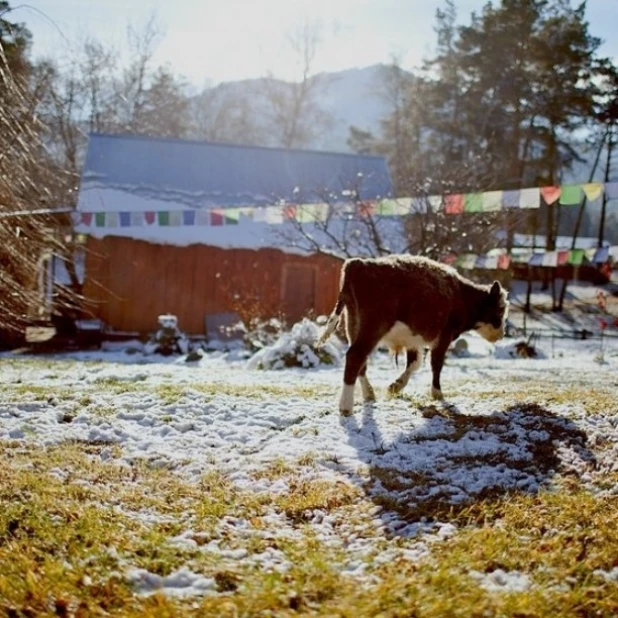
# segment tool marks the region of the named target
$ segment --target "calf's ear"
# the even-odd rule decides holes
[[[495,297],[499,297],[501,293],[501,286],[500,284],[497,280],[493,282],[490,292],[491,295]]]

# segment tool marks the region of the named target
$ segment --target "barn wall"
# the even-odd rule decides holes
[[[327,314],[332,310],[337,295],[341,262],[329,256],[298,256],[275,249],[229,249],[200,245],[181,247],[162,245],[118,237],[106,237],[102,239],[89,238],[88,243],[84,292],[90,311],[116,330],[150,332],[157,327],[157,315],[168,312],[177,315],[181,329],[190,334],[204,334],[205,314],[236,311],[244,318],[257,314],[268,317],[285,312],[289,320],[295,320],[311,310],[316,314]]]

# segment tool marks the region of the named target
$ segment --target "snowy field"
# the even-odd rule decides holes
[[[293,559],[276,539],[312,538],[333,553],[332,569],[364,585],[379,582],[382,565],[398,561],[414,564],[430,561],[434,546],[460,535],[458,512],[481,500],[501,501],[560,487],[564,479],[576,479],[579,488],[604,497],[618,493],[618,339],[606,339],[601,358],[599,341],[541,340],[538,359],[513,358],[513,341],[505,340],[494,347],[471,335],[467,358],[449,356],[441,378],[446,402],[438,404],[429,399],[430,373],[428,361],[411,381],[402,398],[387,400],[386,388],[401,370],[386,353],[374,353],[367,371],[379,397],[375,405],[361,405],[358,391],[354,416],[343,419],[336,409],[342,366],[264,371],[247,368],[247,359],[236,353],[210,352],[197,362],[127,353],[120,348],[49,356],[1,355],[0,360],[0,444],[12,449],[70,444],[87,444],[89,456],[104,464],[130,469],[140,463],[195,485],[212,472],[223,475],[237,491],[271,498],[259,521],[223,514],[209,542],[201,543],[191,513],[177,520],[163,544],[214,556],[221,564],[251,566],[281,574],[293,568]],[[140,596],[158,592],[178,599],[220,595],[214,579],[191,558],[164,576],[150,571],[124,557],[120,573]],[[323,483],[350,493],[357,517],[340,508],[313,508],[294,516],[275,505],[303,483]],[[469,573],[483,590],[516,593],[535,585],[535,574],[497,569]],[[49,474],[66,484],[89,484],[61,464]],[[136,516],[147,522],[159,522],[163,515],[145,510]],[[609,567],[596,573],[600,583],[617,577]],[[253,537],[276,540],[268,547],[244,542]]]

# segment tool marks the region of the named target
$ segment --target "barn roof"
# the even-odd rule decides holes
[[[277,247],[289,251],[297,250],[280,235],[286,227],[290,209],[323,211],[324,206],[352,201],[354,192],[364,201],[393,196],[392,185],[385,158],[376,156],[233,145],[137,136],[92,134],[89,140],[75,216],[75,231],[101,238],[109,235],[129,237],[162,244],[187,245],[196,243],[229,248]]]
[[[83,183],[114,188],[125,188],[132,191],[173,196],[194,207],[272,204],[281,200],[297,203],[310,203],[341,198],[347,191],[358,189],[361,199],[373,199],[389,196],[393,190],[385,159],[379,156],[375,156],[238,145],[126,135],[91,134],[82,176]]]

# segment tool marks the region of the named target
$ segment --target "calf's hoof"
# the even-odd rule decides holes
[[[432,398],[440,401],[444,400],[444,397],[441,390],[434,387],[432,387],[431,392]]]
[[[403,389],[402,385],[396,381],[389,385],[387,389],[387,393],[388,397],[392,397],[390,398],[396,397],[400,394]]]
[[[372,388],[370,391],[363,393],[363,399],[364,403],[372,403],[376,401],[376,397],[375,393]]]
[[[343,386],[339,403],[339,408],[341,415],[348,416],[352,414],[354,403],[354,385],[349,385],[345,384]]]

